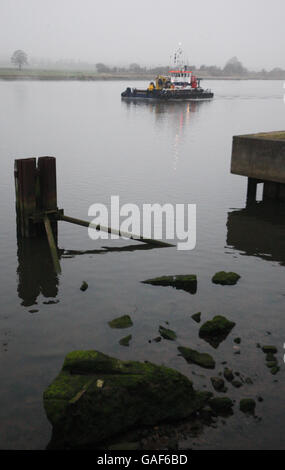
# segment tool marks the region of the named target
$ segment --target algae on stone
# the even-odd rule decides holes
[[[216,391],[221,392],[226,392],[227,390],[226,386],[225,388],[225,383],[223,379],[220,377],[211,377],[210,379],[213,387]]]
[[[233,401],[230,398],[226,397],[215,397],[211,399],[210,398],[209,405],[218,415],[222,415],[223,416],[232,414]]]
[[[240,410],[245,413],[248,413],[253,414],[255,410],[255,406],[256,406],[255,400],[249,398],[245,398],[240,400]]]
[[[116,318],[113,320],[108,322],[109,326],[112,328],[122,329],[131,327],[133,324],[133,323],[129,315],[123,315],[123,316]]]
[[[199,329],[199,337],[202,338],[212,346],[212,347],[217,348],[222,341],[224,341],[232,329],[235,325],[235,323],[228,320],[223,316],[220,315],[216,316],[210,321],[205,322]]]
[[[193,274],[189,274],[187,275],[180,275],[162,276],[155,278],[146,280],[141,282],[146,284],[150,284],[156,286],[171,286],[179,290],[184,290],[192,294],[195,294],[197,290],[197,276]]]
[[[161,336],[165,339],[170,340],[175,340],[177,336],[175,332],[173,330],[162,327],[164,326],[159,326],[159,332]]]
[[[132,338],[132,335],[129,335],[125,337],[120,340],[119,339],[119,344],[123,346],[127,346],[128,347],[130,342]]]
[[[212,282],[216,284],[227,285],[235,285],[240,278],[240,275],[236,274],[238,273],[221,271],[219,272],[217,272],[212,278]]]
[[[215,362],[211,355],[210,355],[206,353],[200,353],[197,351],[190,348],[180,346],[178,349],[182,356],[188,363],[192,363],[200,366],[204,368],[213,369],[215,368]]]
[[[201,312],[198,312],[194,314],[190,317],[195,321],[195,322],[200,323],[201,319]]]
[[[88,283],[85,281],[83,281],[80,288],[81,291],[86,291],[88,287]]]
[[[195,391],[190,380],[180,373],[172,369],[147,362],[122,361],[108,356],[98,351],[74,351],[66,356],[62,370],[49,387],[44,392],[44,406],[47,416],[53,426],[51,442],[47,448],[56,449],[89,448],[112,437],[135,427],[153,426],[160,422],[178,420],[186,418],[202,408],[208,401],[212,394]],[[98,387],[99,380],[104,386]]]

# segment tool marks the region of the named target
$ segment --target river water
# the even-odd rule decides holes
[[[122,359],[148,360],[175,368],[190,377],[196,387],[213,391],[209,378],[223,371],[223,360],[230,367],[253,380],[253,384],[236,389],[230,385],[227,395],[236,400],[233,416],[213,428],[206,428],[199,437],[181,443],[181,447],[194,446],[201,449],[284,448],[285,422],[283,345],[285,341],[284,317],[285,307],[284,269],[285,261],[285,209],[283,204],[246,206],[246,178],[230,174],[232,135],[284,129],[285,117],[284,90],[282,81],[213,81],[206,83],[215,93],[214,101],[197,103],[129,103],[121,101],[120,94],[130,82],[0,82],[0,155],[1,161],[0,184],[0,261],[1,265],[0,352],[0,449],[45,449],[52,431],[44,413],[42,393],[60,370],[65,356],[70,350],[95,349]],[[14,158],[51,155],[57,157],[58,203],[67,215],[88,219],[88,207],[95,203],[110,204],[110,195],[119,195],[121,204],[128,203],[184,203],[197,205],[197,244],[193,251],[179,251],[175,248],[134,249],[139,244],[122,240],[90,240],[87,229],[60,222],[58,244],[60,249],[62,274],[55,276],[45,242],[26,241],[17,243],[13,173]],[[215,350],[198,336],[199,327],[190,316],[197,311],[202,312],[202,322],[220,314],[236,322],[236,326],[226,340]],[[143,280],[162,274],[197,274],[198,288],[195,295],[168,287],[155,287],[143,284]],[[188,365],[176,350],[179,344],[213,354],[217,364],[215,372]],[[265,357],[255,343],[277,345],[280,372],[273,377],[265,365]],[[212,284],[211,277],[219,270],[236,271],[242,277],[235,287],[223,287]],[[239,410],[239,398],[262,396],[263,402],[257,402],[256,417],[243,415]],[[134,324],[131,330],[112,330],[107,321],[124,314],[130,314]],[[158,335],[159,325],[167,325],[177,333],[177,341],[148,342]],[[120,346],[119,338],[132,333],[130,347]],[[241,337],[240,354],[235,354],[233,338]],[[79,289],[84,279],[90,287],[83,293]],[[62,250],[76,250],[76,254],[68,255]],[[80,250],[97,251],[80,255]],[[146,84],[135,82],[137,88]]]

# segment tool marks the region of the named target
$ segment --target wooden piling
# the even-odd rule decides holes
[[[15,160],[14,173],[15,180],[16,202],[17,224],[17,231],[20,236],[28,238],[36,235],[36,228],[31,219],[31,217],[35,212],[37,207],[36,200],[36,180],[37,176],[36,165],[36,158],[29,158],[27,159],[19,159]]]
[[[57,211],[57,191],[56,168],[56,161],[55,157],[46,156],[44,157],[38,157],[38,169],[39,191],[38,207],[39,211],[44,213],[48,211]],[[51,226],[55,240],[57,241],[57,221],[55,218],[51,218]]]

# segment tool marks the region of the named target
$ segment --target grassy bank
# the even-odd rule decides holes
[[[133,73],[129,72],[119,73],[99,73],[91,71],[77,70],[72,71],[68,70],[56,70],[34,69],[26,69],[19,71],[18,69],[10,68],[0,68],[0,80],[51,80],[58,81],[62,80],[69,81],[84,81],[107,80],[145,80],[147,81],[152,80],[156,77],[151,73]],[[214,80],[272,80],[273,78],[259,76],[257,78],[255,74],[249,74],[245,76],[211,76],[199,71],[195,72],[201,79]],[[280,78],[274,78],[276,80],[282,80],[281,76]]]

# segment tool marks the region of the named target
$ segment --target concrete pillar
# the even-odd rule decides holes
[[[247,203],[254,202],[256,201],[256,198],[257,184],[259,180],[258,180],[254,178],[248,178],[247,193]]]
[[[269,181],[265,181],[264,183],[263,196],[263,201],[268,200],[278,200],[279,190],[279,183]]]

